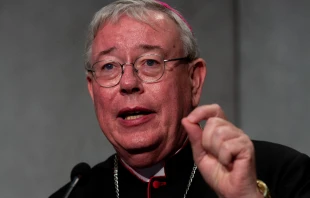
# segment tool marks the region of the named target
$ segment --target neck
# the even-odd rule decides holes
[[[164,170],[164,162],[161,162],[151,166],[152,167],[142,168],[133,168],[128,165],[125,161],[121,159],[122,163],[124,164],[127,169],[131,170],[131,172],[135,174],[137,177],[146,182],[148,182],[151,177],[155,175],[159,176],[163,176],[165,175]]]
[[[148,182],[151,177],[156,176],[165,176],[165,172],[164,168],[165,162],[163,161],[146,168],[133,168],[126,163],[122,158],[121,160],[122,162],[128,170],[129,169],[133,173],[139,178],[144,181]],[[173,155],[175,155],[187,144],[188,138],[186,138],[183,144]]]

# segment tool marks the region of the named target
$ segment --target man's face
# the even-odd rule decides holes
[[[186,134],[180,122],[192,109],[192,83],[189,72],[190,64],[180,61],[166,62],[165,73],[159,81],[152,83],[144,83],[137,77],[131,65],[125,65],[123,75],[118,85],[110,88],[106,88],[100,87],[92,77],[88,76],[88,85],[89,91],[94,103],[97,117],[101,128],[105,135],[120,155],[127,163],[133,167],[145,167],[159,162],[169,155],[175,152],[184,142],[186,138]],[[137,57],[147,54],[156,54],[161,55],[164,59],[168,59],[184,57],[183,44],[180,39],[180,35],[174,22],[162,14],[154,13],[153,19],[149,21],[153,24],[152,27],[146,23],[140,22],[127,16],[122,16],[118,22],[114,23],[107,23],[102,26],[98,32],[93,42],[91,60],[92,63],[102,60],[115,60],[122,64],[125,63],[133,63]]]

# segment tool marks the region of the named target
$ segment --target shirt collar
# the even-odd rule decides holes
[[[167,173],[166,167],[167,167],[165,162],[161,162],[152,166],[147,168],[141,169],[136,170],[131,167],[122,159],[121,160],[122,164],[124,165],[126,169],[127,169],[133,174],[141,180],[145,182],[149,182],[150,178],[153,177],[162,176],[166,177],[166,171]],[[170,160],[174,158],[179,159],[180,157],[178,156],[181,156],[185,155],[180,153],[184,153],[189,153],[185,151],[183,152],[183,150],[191,150],[189,149],[185,149],[185,147],[190,147],[190,144],[187,137],[184,143],[181,148],[177,150],[173,156],[166,161],[168,162],[173,160]],[[179,167],[182,164],[178,164]],[[171,164],[175,164],[173,163],[168,163]]]

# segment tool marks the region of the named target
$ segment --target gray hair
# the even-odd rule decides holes
[[[190,60],[198,59],[198,49],[197,45],[196,40],[189,26],[185,20],[178,11],[163,5],[163,4],[155,0],[118,0],[100,9],[94,16],[90,24],[88,34],[86,45],[86,58],[85,62],[88,67],[90,66],[90,59],[92,51],[92,47],[93,41],[96,35],[99,30],[100,26],[108,21],[113,22],[117,22],[122,14],[126,14],[126,15],[135,19],[149,24],[148,19],[150,10],[157,12],[160,12],[165,14],[175,22],[180,30],[181,38],[184,48],[184,52]]]

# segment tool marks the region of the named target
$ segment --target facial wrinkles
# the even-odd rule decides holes
[[[129,53],[133,53],[135,51],[131,49],[134,47],[132,46],[137,46],[138,42],[145,39],[142,38],[142,32],[146,30],[141,29],[144,27],[136,27],[140,31],[134,30],[135,27],[128,25],[127,27],[121,26],[120,29],[118,24],[108,24],[107,26],[102,29],[98,33],[97,37],[99,41],[97,41],[93,48],[94,48],[94,54],[99,54],[100,52],[109,48],[113,48],[116,50],[114,50],[107,54],[107,55],[121,58],[122,56],[122,61],[125,62],[131,62],[135,61],[129,56]],[[109,29],[107,28],[111,29],[109,31],[105,31],[105,29]],[[99,57],[93,57],[95,59]],[[108,26],[112,26],[112,28],[110,27]],[[124,59],[125,56],[125,61]]]
[[[106,130],[105,134],[110,137],[114,136],[118,138],[117,135],[119,129],[112,123],[104,124],[114,119],[115,121],[120,106],[128,106],[132,107],[136,105],[144,105],[155,110],[161,118],[156,123],[161,129],[160,133],[163,134],[167,133],[162,143],[161,148],[168,147],[173,147],[164,143],[178,141],[180,133],[175,134],[171,132],[179,129],[177,120],[182,118],[184,111],[181,107],[185,105],[187,100],[182,93],[183,91],[181,87],[187,82],[179,78],[185,77],[178,68],[173,67],[174,64],[178,64],[178,67],[186,67],[173,61],[167,63],[172,69],[166,70],[164,75],[159,82],[151,83],[141,83],[144,88],[145,92],[141,94],[132,94],[120,95],[120,85],[109,88],[103,88],[96,85],[94,88],[96,110],[103,129]],[[157,45],[165,49],[166,59],[182,57],[183,53],[182,47],[180,42],[179,35],[173,27],[173,21],[158,23],[158,28],[155,30],[149,26],[143,23],[137,23],[137,21],[122,18],[124,19],[115,24],[107,24],[98,32],[93,45],[93,54],[112,48],[116,48],[110,52],[105,56],[120,58],[121,63],[128,62],[132,62],[146,50],[139,50],[140,44]],[[113,145],[119,145],[121,138],[119,139],[112,139]],[[134,140],[143,142],[145,138],[141,136]],[[171,27],[168,32],[163,27]],[[150,137],[152,134],[143,133]],[[153,122],[151,129],[153,127],[155,126]]]
[[[94,51],[99,51],[102,49],[111,48],[115,49],[108,54],[112,56],[122,57],[126,57],[126,60],[122,62],[133,62],[137,56],[140,56],[142,50],[134,50],[142,43],[146,43],[152,45],[166,46],[162,48],[167,48],[165,43],[172,43],[171,41],[164,40],[162,34],[157,31],[163,30],[162,26],[164,25],[168,26],[172,24],[161,24],[162,20],[160,19],[157,23],[159,27],[159,30],[155,30],[147,25],[145,24],[136,23],[124,25],[125,24],[109,24],[105,27],[98,33],[97,38],[100,38],[101,40],[96,48],[100,49]],[[156,92],[160,90],[160,86],[156,86],[157,83],[152,83],[151,89]],[[133,95],[126,98],[129,103],[137,97]],[[103,31],[108,26],[112,26],[112,30],[108,31]],[[176,46],[179,44],[175,40],[171,45]],[[172,54],[181,54],[176,51],[169,52]],[[172,55],[168,58],[175,58],[176,55]],[[168,34],[172,33],[170,29],[169,33],[165,32],[164,33]],[[170,65],[174,64],[174,62],[169,62]],[[117,91],[114,91],[115,95],[117,94]],[[116,85],[115,90],[118,89]],[[165,79],[165,73],[163,77]],[[171,38],[170,36],[166,38]],[[109,89],[114,89],[113,87]],[[126,34],[123,33],[126,32]]]
[[[100,42],[94,42],[93,49],[93,54],[98,54],[99,52],[108,48],[116,47],[118,49],[114,51],[113,55],[126,56],[125,62],[130,62],[135,61],[129,56],[131,55],[138,56],[142,54],[132,54],[136,52],[133,48],[139,45],[144,42],[145,44],[164,45],[167,43],[171,43],[171,37],[163,36],[163,34],[169,35],[173,34],[179,36],[173,38],[173,46],[175,46],[173,50],[182,49],[182,47],[178,47],[180,34],[176,32],[176,26],[173,21],[169,20],[168,22],[164,19],[163,14],[156,13],[155,16],[156,19],[153,19],[152,27],[144,22],[137,23],[137,21],[133,19],[128,24],[121,23],[123,18],[127,17],[125,16],[121,17],[119,21],[115,23],[108,23],[100,29],[96,36],[95,41],[99,38]],[[182,54],[179,50],[172,54]],[[163,40],[163,38],[169,38],[169,40]],[[108,27],[110,31],[105,31]],[[93,60],[96,58],[92,56]]]
[[[125,25],[120,21],[114,24],[110,23],[106,24],[98,33],[95,39],[93,50],[94,54],[109,49],[114,49],[108,53],[108,56],[117,57],[126,57],[126,60],[119,58],[119,62],[123,63],[127,62],[128,63],[134,62],[137,57],[141,55],[145,51],[141,50],[136,50],[138,45],[139,47],[142,44],[165,46],[167,50],[166,43],[171,43],[173,50],[169,50],[169,52],[165,52],[166,55],[167,53],[174,54],[181,54],[176,49],[183,49],[180,47],[178,47],[177,37],[174,37],[173,44],[170,37],[165,36],[171,40],[162,40],[166,37],[162,34],[170,34],[174,31],[171,27],[168,31],[161,32],[164,30],[163,26],[173,27],[173,24],[169,24],[160,17],[156,22],[157,29],[150,28],[150,26],[144,23],[136,23],[137,21],[132,20],[131,23],[126,23]],[[170,55],[169,58],[175,58],[176,55]],[[156,91],[156,86],[154,86],[154,90]]]

